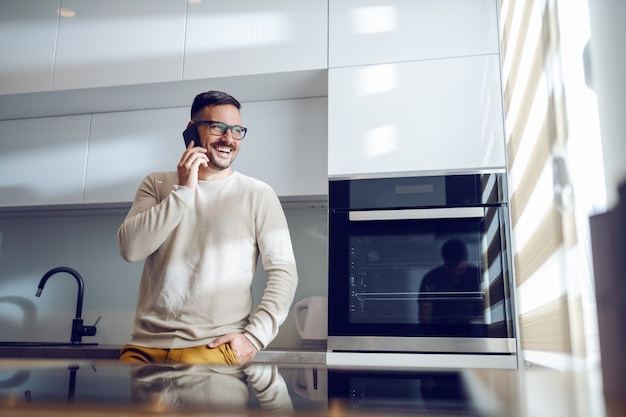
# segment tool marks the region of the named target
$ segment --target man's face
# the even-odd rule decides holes
[[[238,153],[242,141],[233,139],[232,134],[229,128],[222,136],[215,135],[211,133],[209,124],[200,124],[197,126],[202,146],[208,150],[207,154],[209,161],[209,169],[215,171],[221,171],[230,168]],[[194,117],[194,120],[210,120],[227,124],[233,126],[242,124],[239,110],[234,105],[217,105],[203,108],[205,109]]]

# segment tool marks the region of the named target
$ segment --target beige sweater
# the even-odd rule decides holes
[[[140,285],[131,344],[155,348],[185,348],[209,343],[216,337],[230,333],[243,333],[259,349],[265,348],[277,334],[289,311],[297,285],[297,271],[286,218],[276,194],[267,184],[237,172],[222,180],[199,181],[195,192],[178,185],[177,172],[151,173],[144,179],[137,192],[133,206],[118,231],[118,241],[122,257],[130,263],[145,259]],[[259,254],[268,277],[267,285],[258,307],[250,318],[253,303],[251,285]]]

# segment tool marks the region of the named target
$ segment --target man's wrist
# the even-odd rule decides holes
[[[259,351],[262,349],[262,344],[255,336],[248,332],[243,332],[244,338],[245,336],[255,348]]]

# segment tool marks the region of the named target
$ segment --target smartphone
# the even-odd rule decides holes
[[[194,124],[190,124],[183,132],[183,136],[185,145],[187,148],[192,140],[194,141],[194,146],[196,147],[201,146],[201,145],[197,129],[197,126]]]

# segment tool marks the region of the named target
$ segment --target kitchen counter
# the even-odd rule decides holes
[[[116,345],[61,345],[52,345],[30,346],[0,346],[0,358],[18,358],[22,359],[27,358],[58,359],[74,359],[78,360],[85,359],[99,360],[100,359],[115,359],[119,358],[119,353],[122,346]]]
[[[0,346],[0,358],[18,358],[22,359],[29,358],[51,359],[100,360],[117,360],[122,346],[118,345],[63,345],[55,346],[51,345],[49,346]],[[281,363],[326,364],[326,351],[321,349],[309,349],[305,350],[297,349],[268,349],[257,353],[255,362],[264,363]]]
[[[258,363],[245,368],[170,365],[128,366],[109,360],[20,360],[0,359],[0,413],[3,417],[34,416],[112,415],[129,416],[158,415],[169,416],[192,415],[210,415],[237,416],[242,415],[351,416],[466,415],[476,416],[551,417],[570,416],[616,417],[626,414],[626,403],[603,400],[600,371],[562,372],[530,369],[520,371],[501,369],[479,369],[395,368]]]

